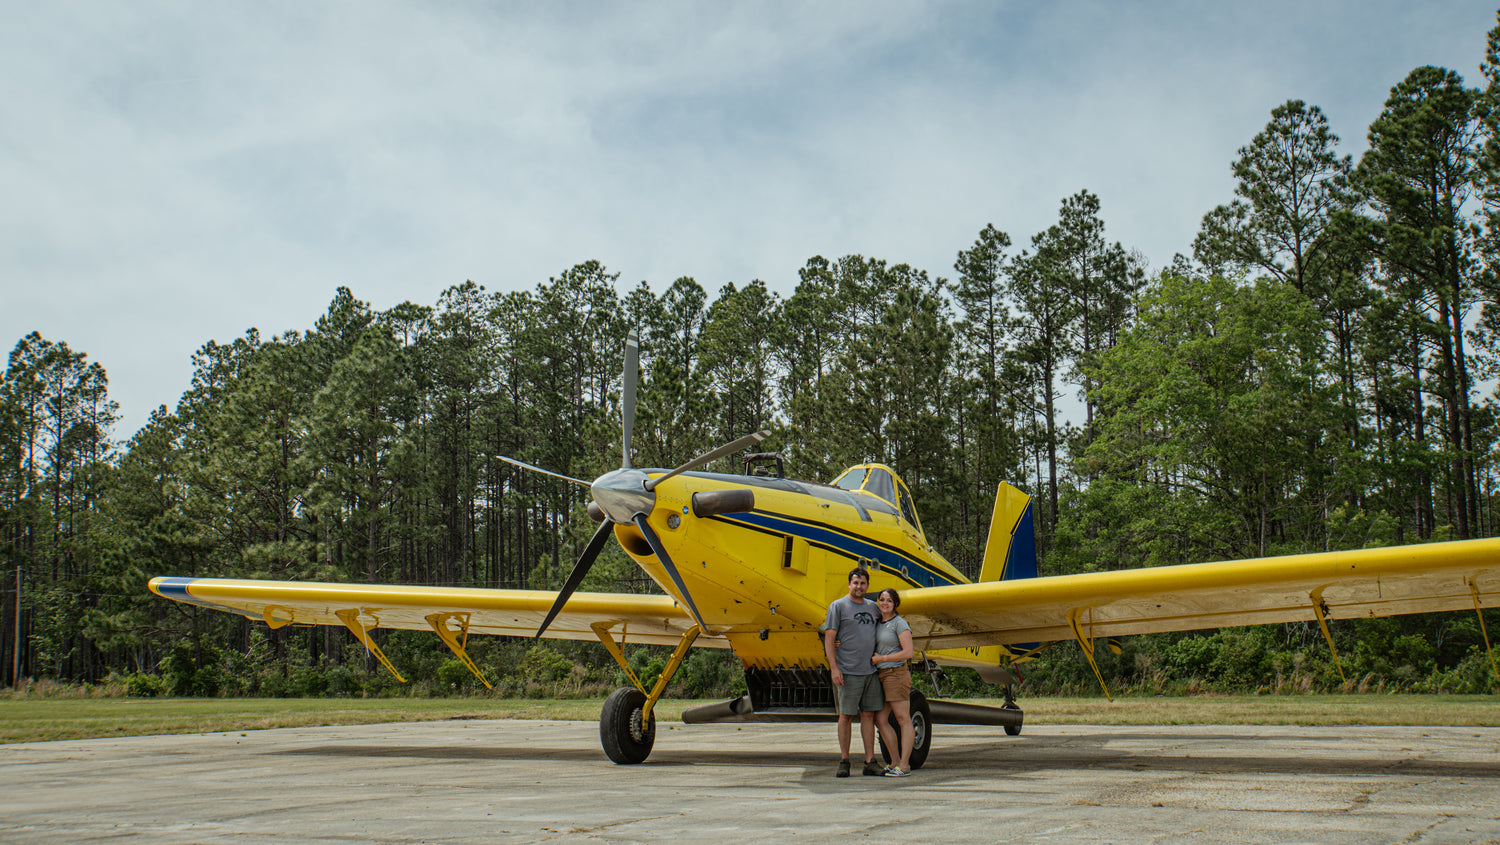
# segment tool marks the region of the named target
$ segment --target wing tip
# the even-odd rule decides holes
[[[195,577],[171,576],[161,576],[150,579],[148,583],[149,590],[161,597],[180,602],[218,609],[222,609],[218,604],[193,596],[189,589],[192,584],[202,579]]]

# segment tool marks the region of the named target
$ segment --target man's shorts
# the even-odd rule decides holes
[[[882,685],[884,700],[889,702],[909,701],[912,686],[912,682],[909,665],[904,663],[898,667],[878,670],[878,676]]]
[[[880,711],[884,705],[881,684],[876,673],[860,675],[852,675],[845,673],[844,684],[836,687],[838,699],[838,712],[842,715],[857,715],[862,711]]]

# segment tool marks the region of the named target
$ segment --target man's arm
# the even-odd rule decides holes
[[[831,671],[832,680],[835,685],[842,686],[844,682],[843,674],[837,664],[835,654],[835,644],[837,637],[836,629],[829,628],[824,631],[825,654]]]

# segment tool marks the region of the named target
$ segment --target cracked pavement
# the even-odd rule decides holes
[[[795,837],[800,841],[851,838],[1009,842],[1125,843],[1171,841],[1218,843],[1500,842],[1500,729],[1467,727],[1111,726],[1027,726],[1020,737],[1006,738],[1000,728],[937,725],[929,762],[911,778],[835,778],[836,740],[832,724],[659,725],[654,753],[642,766],[616,766],[604,758],[593,722],[477,720],[311,728],[0,745],[0,842],[101,842],[131,837],[166,843],[258,842],[280,837],[315,843],[535,842],[555,839],[633,842],[672,838],[686,842]]]

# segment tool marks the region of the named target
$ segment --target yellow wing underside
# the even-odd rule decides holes
[[[1090,638],[1259,624],[1317,620],[1316,606],[1331,620],[1500,607],[1500,539],[1489,539],[925,588],[905,590],[900,611],[911,626],[918,650],[1048,642],[1073,639],[1075,622],[1080,635]],[[532,636],[556,597],[554,592],[189,578],[156,578],[150,588],[163,597],[232,612],[279,627],[283,625],[342,625],[352,609],[363,628],[431,630],[435,613],[466,622],[468,634]],[[677,645],[694,622],[670,596],[575,592],[546,634],[546,638],[597,640],[600,628],[622,643]],[[709,630],[694,645],[727,648],[730,640]]]
[[[365,629],[433,630],[432,616],[445,614],[467,625],[468,634],[533,636],[558,594],[550,591],[480,589],[195,578],[155,578],[149,583],[152,591],[166,598],[239,614],[272,625],[345,625],[339,611],[358,610],[357,621]],[[614,639],[622,643],[677,645],[694,621],[668,596],[575,592],[544,637],[598,641],[595,626],[607,630]],[[700,636],[695,645],[724,648],[729,644],[722,637]]]
[[[1500,606],[1500,540],[1490,539],[1061,576],[930,588],[905,592],[900,611],[912,627],[918,648],[944,648],[1073,640],[1072,620],[1076,620],[1082,635],[1091,638],[1260,624],[1317,620],[1315,606],[1320,604],[1327,619],[1350,619]]]

